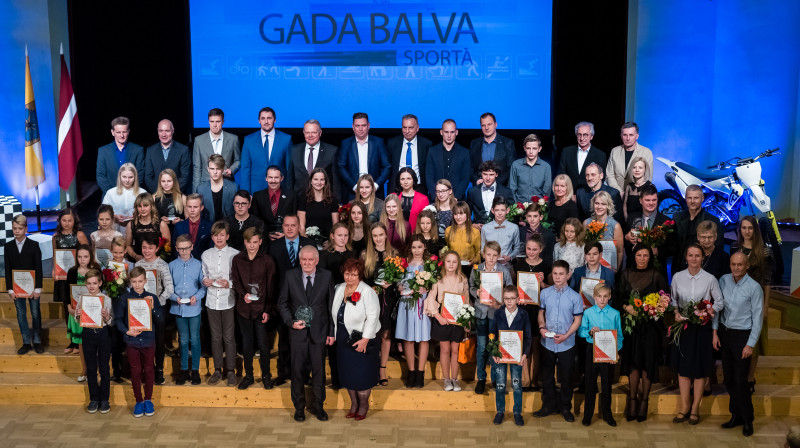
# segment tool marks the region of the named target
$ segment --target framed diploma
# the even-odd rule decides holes
[[[77,300],[80,296],[89,294],[87,286],[83,285],[71,284],[70,287],[70,293],[71,305],[75,310],[77,307]]]
[[[440,313],[450,324],[457,324],[456,318],[460,309],[463,304],[467,303],[467,298],[463,295],[450,292],[445,292],[444,295]]]
[[[12,283],[13,281],[12,289],[16,298],[29,298],[33,296],[35,285],[35,270],[12,270]]]
[[[145,298],[135,299],[128,299],[128,326],[129,330],[152,331],[152,304],[150,300]]]
[[[145,271],[146,275],[145,291],[153,294],[157,294],[158,276],[158,271],[155,269],[149,269]]]
[[[113,257],[109,249],[95,249],[95,261],[103,267],[108,267],[111,260],[113,260]]]
[[[503,279],[503,272],[480,272],[480,278],[481,284],[479,294],[480,303],[486,305],[490,305],[493,303],[499,303],[502,301]]]
[[[81,305],[80,326],[86,328],[102,328],[103,322],[102,312],[104,304],[104,296],[85,295],[81,295]]]
[[[580,295],[582,299],[585,309],[595,305],[593,297],[593,291],[595,286],[600,283],[604,283],[604,280],[584,277],[581,277],[580,288]]]
[[[617,251],[615,242],[610,240],[600,240],[599,242],[603,248],[601,260],[601,264],[615,271],[617,270]]]
[[[76,250],[72,249],[56,249],[54,253],[54,280],[66,280],[68,270],[76,265]]]
[[[501,363],[506,363],[519,364],[522,358],[523,335],[522,331],[499,330],[499,348],[501,355]]]
[[[618,361],[617,342],[617,330],[599,330],[594,333],[593,338],[593,361],[597,363],[615,363]]]
[[[539,305],[539,295],[541,288],[541,286],[535,273],[529,272],[518,272],[517,286],[518,284],[519,305]]]

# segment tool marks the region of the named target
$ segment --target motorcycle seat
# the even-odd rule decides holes
[[[697,168],[682,162],[675,162],[676,166],[681,169],[687,172],[693,176],[699,179],[704,181],[708,181],[718,179],[723,177],[727,175],[726,171],[720,170],[714,171],[702,169]]]

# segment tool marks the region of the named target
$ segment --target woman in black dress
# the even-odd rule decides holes
[[[351,207],[349,217],[347,223],[350,234],[352,249],[356,257],[360,257],[361,253],[366,249],[371,223],[367,208],[364,204],[359,201],[353,201]]]
[[[344,278],[341,268],[345,261],[351,258],[357,258],[353,250],[351,250],[350,237],[350,233],[348,227],[345,223],[340,222],[333,225],[331,229],[326,251],[324,250],[320,251],[320,260],[318,266],[331,272],[335,286],[344,282]]]
[[[330,233],[331,227],[339,221],[338,216],[338,204],[337,200],[332,193],[330,180],[328,179],[327,172],[322,168],[315,168],[311,174],[305,192],[298,201],[298,210],[297,214],[300,222],[301,235],[307,236],[307,229],[311,227],[317,227],[319,231],[319,236],[323,238]]]
[[[368,411],[370,391],[378,382],[379,353],[376,341],[377,333],[381,327],[379,321],[379,300],[374,290],[364,282],[364,263],[360,260],[351,258],[346,261],[342,267],[344,282],[336,287],[331,308],[338,361],[338,371],[342,386],[347,389],[351,402],[351,407],[345,418],[353,418],[358,421],[364,419]]]
[[[146,192],[138,195],[135,200],[134,205],[134,215],[132,220],[128,222],[125,234],[127,247],[126,251],[129,258],[135,262],[142,259],[141,244],[146,238],[153,237],[162,238],[166,241],[170,241],[170,231],[167,223],[160,220],[152,195]]]
[[[425,241],[426,249],[430,255],[434,255],[439,256],[442,249],[444,248],[445,244],[444,238],[440,238],[438,232],[438,225],[435,212],[428,209],[429,210],[422,210],[418,216],[415,230],[415,234],[421,234]]]
[[[647,419],[648,402],[652,384],[659,381],[658,375],[662,357],[662,349],[666,329],[662,321],[647,319],[634,326],[630,334],[625,333],[621,356],[621,372],[629,376],[628,421],[637,420],[641,423]],[[667,291],[668,285],[662,274],[653,266],[653,254],[649,246],[640,243],[635,245],[632,251],[634,262],[620,274],[619,283],[615,289],[613,307],[620,311],[622,316],[628,314],[635,315],[636,311],[628,304],[632,291],[638,291],[640,298],[661,291]]]
[[[577,205],[573,198],[574,191],[570,178],[564,174],[559,174],[553,181],[552,190],[554,195],[549,198],[548,217],[549,221],[553,224],[552,228],[558,233],[567,218],[578,218],[579,216]]]
[[[630,168],[626,177],[622,193],[623,209],[623,215],[626,223],[629,215],[635,215],[642,212],[642,207],[640,201],[641,190],[644,185],[652,183],[646,179],[650,178],[649,167],[644,158],[640,157],[636,157],[630,161],[629,166]]]

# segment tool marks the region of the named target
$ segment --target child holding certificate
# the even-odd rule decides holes
[[[618,351],[622,348],[623,340],[620,313],[607,304],[611,297],[611,287],[603,283],[595,285],[593,292],[595,305],[585,311],[579,329],[579,337],[586,339],[585,358],[585,404],[582,422],[583,426],[589,426],[595,410],[595,402],[597,391],[597,378],[599,374],[601,380],[600,407],[601,415],[608,425],[614,427],[616,423],[611,410],[611,392],[613,376],[613,370],[618,358]],[[605,331],[602,346],[599,338],[595,346],[595,337],[599,331]],[[612,344],[608,347],[609,335],[614,335],[610,340]],[[611,333],[605,330],[613,330],[616,334]],[[616,344],[612,343],[615,336]],[[599,357],[594,356],[599,353]]]
[[[490,333],[493,339],[500,340],[499,349],[502,355],[492,357],[492,367],[495,373],[494,378],[496,393],[496,414],[493,421],[497,426],[503,422],[505,409],[505,396],[508,365],[510,368],[514,401],[513,411],[515,424],[522,427],[524,423],[522,416],[522,371],[531,343],[531,324],[526,312],[518,307],[518,292],[516,287],[512,285],[503,287],[503,300],[504,306],[494,311],[494,317],[491,321]]]
[[[62,302],[67,323],[70,315],[68,308],[71,300],[71,293],[69,284],[66,279],[66,275],[69,269],[75,265],[75,261],[67,252],[62,252],[65,256],[61,257],[58,251],[77,249],[78,244],[89,244],[85,234],[81,229],[80,220],[71,208],[61,210],[58,216],[56,231],[52,239],[53,246],[54,264],[53,268],[54,288],[54,299]],[[78,344],[71,341],[64,351],[64,354],[79,353]],[[70,264],[62,266],[62,262],[71,260]]]
[[[477,381],[475,390],[476,394],[484,394],[486,384],[486,367],[488,356],[486,348],[490,324],[490,320],[494,318],[494,311],[500,308],[502,301],[502,295],[503,287],[512,284],[511,274],[507,267],[498,262],[501,252],[500,245],[492,240],[485,243],[483,251],[485,262],[480,264],[470,273],[470,295],[475,307],[475,328],[477,335]]]
[[[112,353],[111,357],[112,371],[111,381],[118,383],[122,383],[122,363],[123,353],[125,346],[123,338],[124,334],[116,327],[111,330],[112,340]],[[128,274],[132,268],[132,264],[124,259],[126,251],[126,244],[124,236],[118,236],[112,239],[110,248],[113,262],[124,266],[124,269]],[[112,308],[116,309],[118,303],[122,300],[120,295],[119,297],[112,297]]]
[[[160,301],[156,298],[155,294],[145,290],[146,276],[145,268],[136,267],[130,272],[131,291],[122,296],[122,300],[118,302],[114,310],[115,322],[116,327],[125,334],[124,340],[127,346],[127,354],[131,369],[131,381],[136,402],[133,412],[133,416],[138,418],[144,415],[151,416],[155,413],[152,397],[155,376],[154,371],[154,363],[156,338],[153,329],[153,323],[156,319],[156,315],[162,312]],[[144,397],[142,393],[142,376],[144,376]]]
[[[74,295],[72,289],[72,285],[85,286],[86,275],[91,270],[100,270],[101,268],[95,261],[90,247],[87,245],[77,245],[76,253],[77,265],[71,268],[67,274],[67,284],[70,285],[70,294]],[[75,315],[77,306],[73,307],[71,299],[68,305],[67,330],[68,336],[70,340],[77,348],[73,350],[73,353],[80,354],[83,369],[83,373],[77,378],[78,382],[82,382],[86,380],[86,364],[84,354],[81,347],[83,329]],[[70,298],[77,301],[77,295]]]
[[[13,300],[15,304],[18,323],[22,337],[23,343],[17,353],[22,356],[32,348],[39,354],[44,352],[41,342],[41,327],[40,298],[42,286],[42,255],[38,243],[26,238],[27,224],[27,218],[20,213],[12,218],[12,230],[15,238],[4,245],[4,255],[5,277],[9,295]],[[26,305],[29,305],[32,319],[32,336],[28,325]]]
[[[85,358],[90,402],[87,408],[87,413],[95,413],[99,408],[100,413],[108,413],[110,409],[109,399],[110,393],[110,386],[109,363],[112,344],[110,332],[114,322],[111,299],[101,292],[102,276],[100,270],[92,269],[85,274],[85,283],[89,294],[78,296],[75,316],[83,327],[82,340],[82,347]],[[97,377],[98,370],[100,377],[99,385]]]
[[[95,257],[98,263],[104,267],[108,266],[108,262],[111,257],[107,257],[107,259],[101,260],[99,253],[104,252],[108,255],[112,248],[113,240],[117,237],[123,237],[122,233],[114,229],[113,225],[114,219],[114,211],[112,206],[103,203],[98,209],[97,215],[98,229],[90,235],[92,245],[95,251]]]
[[[439,341],[441,362],[445,391],[462,391],[457,381],[459,371],[458,356],[461,341],[465,338],[465,329],[455,322],[459,309],[450,305],[459,299],[464,303],[469,303],[469,290],[467,280],[460,268],[460,257],[456,251],[448,251],[442,256],[443,264],[443,271],[442,278],[434,284],[425,302],[425,312],[431,319],[431,339]],[[447,315],[446,319],[443,314]]]

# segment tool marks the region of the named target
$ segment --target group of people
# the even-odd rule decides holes
[[[164,384],[165,336],[173,318],[179,334],[181,363],[175,383],[200,384],[199,359],[209,340],[215,368],[207,382],[238,385],[234,369],[239,333],[245,369],[239,390],[254,385],[253,357],[260,350],[261,385],[268,389],[290,380],[296,420],[304,421],[306,406],[319,420],[325,420],[325,356],[331,365],[331,387],[348,389],[352,405],[346,417],[361,420],[367,416],[371,388],[389,385],[386,367],[391,351],[403,354],[407,368],[405,387],[423,387],[431,340],[438,342],[445,391],[458,391],[460,343],[475,333],[476,394],[486,393],[488,364],[496,399],[498,425],[504,419],[507,365],[489,354],[486,346],[503,330],[523,331],[523,361],[510,365],[515,423],[522,426],[522,391],[541,389],[543,406],[533,416],[560,414],[570,422],[573,381],[582,371],[587,397],[583,424],[591,424],[599,375],[601,379],[600,413],[614,427],[610,397],[613,367],[593,361],[592,340],[597,330],[617,330],[623,374],[629,377],[627,420],[646,420],[650,388],[668,361],[679,375],[682,408],[674,422],[699,423],[699,404],[711,376],[715,349],[720,351],[733,414],[726,427],[744,425],[744,435],[752,434],[752,376],[764,312],[762,287],[770,280],[770,257],[752,217],[743,218],[730,256],[723,249],[720,222],[702,208],[703,190],[695,185],[686,190],[687,211],[674,215],[674,224],[657,211],[657,191],[652,182],[652,152],[638,143],[638,125],[626,122],[621,129],[622,142],[609,156],[591,144],[595,127],[585,121],[574,127],[578,145],[564,149],[555,179],[549,164],[539,158],[542,142],[533,134],[524,139],[525,157],[515,160],[514,142],[497,134],[494,114],[486,113],[480,119],[483,136],[471,142],[469,150],[457,144],[455,121],[444,120],[440,145],[421,138],[415,115],[402,117],[402,135],[388,142],[370,136],[367,114],[353,116],[354,135],[337,147],[321,142],[321,124],[310,119],[303,128],[305,142],[292,146],[289,136],[274,129],[275,111],[266,107],[259,112],[260,130],[246,137],[240,155],[237,137],[222,130],[222,110],[209,111],[210,132],[196,138],[191,193],[187,168],[173,164],[182,148],[171,140],[171,123],[159,123],[160,150],[148,148],[144,191],[139,185],[141,148],[127,142],[130,122],[120,117],[111,122],[114,139],[98,162],[98,181],[105,192],[96,230],[87,239],[72,209],[61,210],[53,248],[76,250],[77,263],[66,281],[56,281],[56,295],[65,305],[71,352],[83,353],[90,390],[89,412],[108,410],[109,379],[121,381],[122,349],[126,346],[136,400],[134,415],[153,415],[152,384]],[[82,331],[76,319],[81,303],[69,303],[69,284],[84,282],[94,295],[104,278],[94,258],[98,249],[110,250],[110,260],[127,265],[128,289],[102,314],[112,329]],[[700,300],[711,301],[712,324],[688,326],[668,351],[664,321],[647,320],[623,335],[624,316],[636,314],[628,298],[669,290],[677,321],[683,321],[680,308]],[[7,286],[13,269],[36,269],[37,288],[41,286],[41,256],[25,237],[24,217],[16,217],[15,240],[6,246]],[[468,297],[476,312],[470,329],[444,319],[441,306],[447,293]],[[126,299],[145,297],[152,302],[153,332],[128,330]],[[24,299],[16,299],[24,345],[19,351],[40,350],[37,292],[29,301],[34,319],[34,330],[28,333]],[[518,272],[534,272],[541,288],[537,303],[519,304]],[[481,273],[501,272],[504,289],[490,304],[480,299]],[[439,261],[440,278],[427,289],[418,287],[416,276],[432,258]],[[664,244],[649,246],[640,241],[640,231],[663,225],[673,230]],[[278,334],[278,367],[275,381],[269,368],[271,334]],[[117,184],[101,183],[100,171],[116,167]],[[593,222],[603,225],[599,241],[585,241]],[[598,279],[596,288],[584,291],[582,279]],[[304,385],[311,381],[313,402],[306,404]],[[522,203],[525,209],[510,222],[506,217]],[[673,277],[669,283],[666,266],[671,256]],[[402,278],[386,278],[398,268]],[[240,185],[231,180],[238,169]]]

